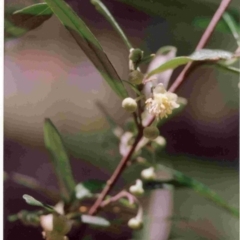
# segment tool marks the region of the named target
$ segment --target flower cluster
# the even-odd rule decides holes
[[[177,102],[177,95],[173,93],[169,92],[166,91],[162,83],[158,84],[153,90],[153,97],[146,100],[146,108],[149,113],[155,115],[158,119],[161,118],[161,119],[168,116],[168,115],[172,113],[172,110],[179,107],[179,105]]]

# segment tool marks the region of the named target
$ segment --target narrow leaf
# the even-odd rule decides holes
[[[228,26],[230,30],[238,45],[240,48],[240,30],[238,26],[238,25],[233,18],[229,13],[225,12],[223,15],[223,18],[226,23]]]
[[[109,85],[121,98],[127,97],[127,93],[121,80],[116,71],[103,50],[100,44],[96,38],[86,25],[77,15],[67,3],[63,0],[45,0],[45,1],[62,23],[66,27],[73,37],[77,43],[85,53],[95,66]]]
[[[226,210],[233,215],[237,217],[239,217],[239,210],[236,208],[230,205],[224,200],[215,192],[209,188],[207,186],[196,180],[187,176],[181,172],[173,169],[171,169],[159,164],[159,166],[158,164],[159,169],[163,169],[172,173],[173,177],[173,179],[179,183],[180,185],[185,186],[192,189],[198,193],[202,195],[220,207]]]
[[[62,195],[65,199],[66,201],[70,201],[74,194],[75,186],[75,182],[73,178],[68,156],[64,147],[62,139],[58,131],[49,118],[45,120],[44,129],[44,139],[46,148],[48,149],[52,156],[53,165],[56,172],[59,183],[61,190]]]
[[[106,227],[110,226],[110,222],[107,220],[101,217],[97,217],[89,215],[81,215],[81,218],[82,222],[87,224],[100,226],[105,227]]]
[[[6,32],[8,36],[12,36],[17,37],[22,35],[28,31],[36,28],[41,25],[44,21],[48,20],[52,15],[52,11],[51,10],[46,3],[38,3],[14,12],[13,14],[6,14],[5,25],[5,32]]]
[[[130,42],[125,34],[117,22],[107,8],[100,0],[91,0],[91,2],[94,6],[95,4],[96,10],[97,10],[107,19],[116,31],[117,31],[124,42],[129,49],[133,47],[132,46]]]
[[[18,184],[33,190],[37,191],[42,194],[46,196],[52,200],[55,201],[59,201],[60,199],[60,195],[56,192],[51,189],[46,188],[43,186],[42,186],[40,182],[39,182],[35,179],[28,176],[17,173],[13,173],[11,176],[11,180]]]
[[[196,51],[189,56],[176,57],[162,64],[151,71],[146,75],[145,79],[147,79],[152,76],[156,74],[158,74],[165,71],[169,69],[174,69],[178,67],[179,66],[184,65],[189,62],[196,61],[214,61],[225,60],[229,60],[234,58],[233,54],[227,51],[219,50],[206,49],[203,49]]]
[[[25,195],[24,193],[23,198],[29,205],[42,207],[47,210],[53,212],[51,211],[55,211],[53,207],[49,205],[43,203],[37,200],[31,196],[26,194]]]

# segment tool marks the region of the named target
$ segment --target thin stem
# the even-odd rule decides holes
[[[123,31],[112,15],[104,4],[99,0],[92,0],[91,2],[96,8],[110,23],[116,31],[117,31],[124,42],[129,49],[133,47],[132,46],[126,35],[125,35]]]
[[[121,175],[121,174],[125,168],[128,161],[129,161],[137,146],[142,137],[142,131],[140,131],[137,136],[131,148],[126,156],[122,158],[119,164],[108,181],[105,187],[94,204],[90,209],[89,211],[89,215],[94,215],[99,210],[99,206],[100,208],[102,202],[106,196],[110,191],[117,181]]]
[[[231,0],[222,0],[221,4],[219,6],[207,28],[201,38],[196,48],[196,50],[199,50],[203,48],[206,44],[212,34],[214,29],[221,18],[223,14],[228,6],[230,4]],[[178,87],[180,86],[183,81],[185,76],[192,64],[191,62],[187,64],[169,89],[170,92],[175,92]]]

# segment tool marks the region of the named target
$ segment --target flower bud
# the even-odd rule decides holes
[[[143,57],[143,52],[142,50],[137,48],[135,49],[131,48],[133,49],[130,49],[129,59],[133,61],[135,63],[136,63],[140,62]]]
[[[146,180],[154,180],[156,177],[156,175],[153,167],[149,167],[151,168],[146,169],[141,172],[141,177]]]
[[[136,217],[131,219],[128,221],[128,224],[129,228],[134,229],[134,230],[141,229],[143,224],[141,220]]]
[[[136,184],[131,186],[129,189],[129,191],[133,194],[138,195],[142,195],[144,192],[142,181],[139,179],[137,179],[136,182]]]
[[[129,75],[129,81],[132,85],[133,84],[137,85],[142,83],[144,76],[145,75],[141,72],[137,70],[134,70],[130,72]]]
[[[148,139],[152,140],[156,139],[159,135],[159,131],[157,127],[151,126],[144,128],[143,133],[144,137],[148,138]]]
[[[129,97],[127,98],[125,98],[122,102],[122,106],[126,111],[131,112],[131,113],[136,111],[137,107],[137,104],[135,100]]]
[[[54,231],[55,231],[63,235],[66,235],[71,229],[71,225],[68,219],[63,215],[54,215],[53,220],[53,227]]]

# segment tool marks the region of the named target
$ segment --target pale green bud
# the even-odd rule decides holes
[[[156,139],[159,135],[159,131],[157,127],[151,126],[144,128],[143,133],[144,137],[148,138],[148,139],[152,140]]]
[[[135,63],[136,63],[140,62],[143,57],[143,52],[142,50],[137,48],[135,49],[131,48],[133,49],[130,49],[129,59],[133,61]]]
[[[129,75],[129,82],[132,84],[138,85],[142,83],[144,76],[144,74],[137,70],[134,70],[130,72]]]
[[[128,222],[129,229],[130,228],[135,230],[140,229],[141,229],[143,224],[141,220],[138,218],[137,217],[130,219]]]
[[[133,99],[129,97],[127,98],[125,98],[122,102],[122,106],[126,111],[131,112],[131,113],[136,111],[137,107],[137,102]]]

